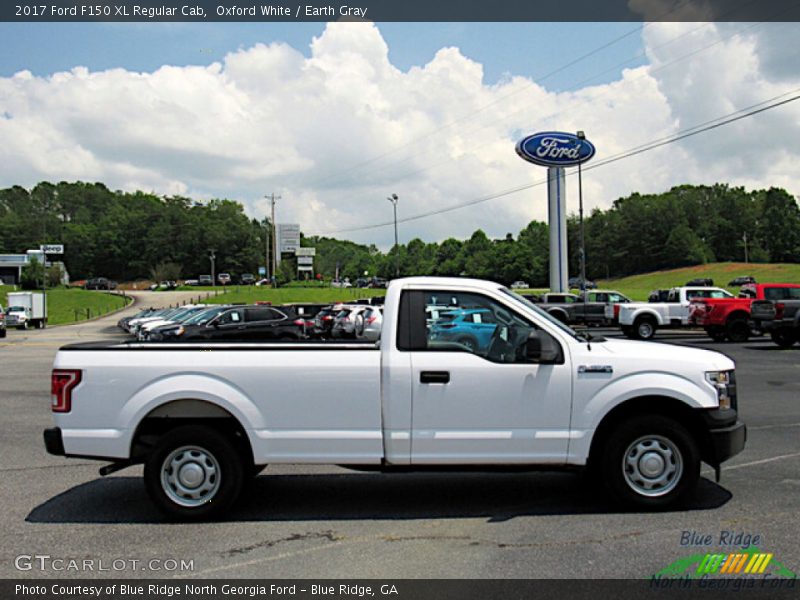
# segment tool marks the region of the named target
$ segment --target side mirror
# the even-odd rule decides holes
[[[542,364],[553,364],[560,361],[561,353],[561,349],[558,343],[549,333],[539,330],[533,330],[530,333],[526,342],[526,356],[530,361]]]

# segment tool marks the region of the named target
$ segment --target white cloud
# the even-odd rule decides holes
[[[795,25],[650,24],[642,33],[649,65],[623,71],[616,82],[556,93],[516,75],[491,86],[484,83],[482,65],[450,47],[442,48],[426,65],[401,72],[389,62],[387,46],[375,24],[332,23],[312,42],[310,58],[282,43],[259,44],[227,55],[221,63],[187,67],[165,66],[150,74],[117,69],[93,73],[80,67],[42,79],[24,71],[0,82],[0,183],[31,186],[41,180],[101,180],[114,189],[145,189],[167,194],[228,197],[243,201],[255,217],[265,214],[265,193],[280,193],[279,221],[299,221],[304,231],[327,231],[391,221],[391,208],[385,196],[398,193],[400,218],[442,208],[544,179],[545,170],[520,161],[513,145],[522,134],[543,129],[585,130],[598,149],[596,161],[800,86]],[[800,153],[795,143],[800,125],[800,102],[671,146],[585,173],[583,194],[588,207],[603,206],[632,191],[657,192],[676,184],[726,182],[754,187],[780,185],[797,194]],[[449,236],[466,237],[478,226],[497,236],[520,230],[530,219],[546,217],[546,189],[542,186],[436,217],[400,224],[402,238],[442,239]],[[391,226],[341,236],[386,247],[392,243]]]

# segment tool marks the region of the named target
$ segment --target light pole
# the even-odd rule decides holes
[[[397,194],[393,194],[386,199],[391,202],[393,206],[394,220],[394,235],[395,265],[395,277],[398,278],[400,273],[399,260],[398,232],[397,227],[397,204],[398,198]]]
[[[580,241],[579,239],[580,252],[579,256],[580,262],[580,288],[583,293],[585,299],[586,281],[586,268],[585,245],[585,237],[583,213],[582,188],[582,178],[581,161],[578,165],[579,204],[579,231]],[[586,138],[584,131],[578,131],[576,135],[581,142]]]

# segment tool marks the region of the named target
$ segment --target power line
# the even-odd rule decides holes
[[[700,125],[684,130],[666,138],[662,138],[633,148],[588,166],[584,170],[590,170],[602,167],[615,162],[703,133],[793,102],[800,99],[800,94],[762,106],[770,100],[760,102],[747,108],[738,110]],[[398,222],[405,223],[450,212],[506,196],[548,183],[546,179],[516,187],[500,192],[447,207],[399,219]],[[369,230],[391,225],[392,221],[365,226],[327,231],[312,234],[318,236]],[[800,87],[775,97],[779,98],[800,91]]]

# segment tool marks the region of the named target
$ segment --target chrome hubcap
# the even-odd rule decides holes
[[[648,323],[644,322],[639,325],[639,332],[640,336],[645,337],[650,337],[652,334],[652,326]]]
[[[657,497],[669,493],[679,483],[683,469],[682,457],[678,448],[672,441],[664,437],[655,435],[641,437],[632,443],[625,452],[622,463],[624,478],[627,484],[638,494],[650,497]]]
[[[219,465],[215,457],[205,449],[195,446],[185,446],[175,450],[168,455],[162,463],[161,478],[162,487],[170,499],[177,504],[188,507],[200,506],[213,498],[219,490],[220,480],[220,472]]]

